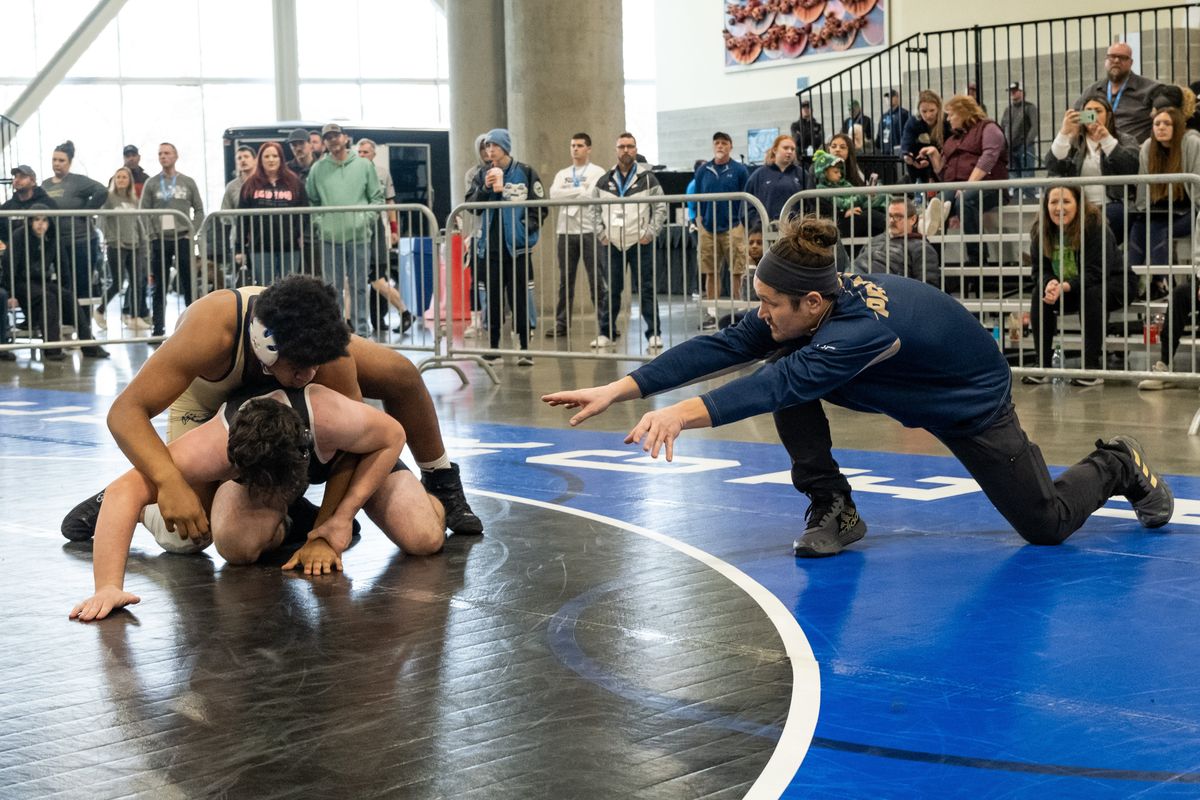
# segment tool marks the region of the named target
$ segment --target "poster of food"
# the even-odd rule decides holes
[[[853,51],[882,47],[886,42],[886,19],[885,0],[722,0],[724,7],[724,24],[725,62],[727,69],[767,65],[781,65],[811,59],[849,54]]]

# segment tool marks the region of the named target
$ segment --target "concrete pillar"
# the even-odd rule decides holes
[[[613,1],[585,3],[556,0],[504,0],[507,68],[508,126],[514,138],[514,156],[533,165],[546,180],[570,163],[569,139],[577,131],[587,132],[593,139],[593,161],[607,168],[615,162],[615,138],[624,128],[624,82],[622,44],[622,3]]]
[[[570,136],[576,132],[587,132],[593,140],[592,161],[608,169],[615,163],[615,139],[624,129],[624,80],[622,44],[622,4],[616,0],[586,3],[557,0],[504,0],[507,71],[508,126],[513,138],[513,156],[533,166],[548,186],[556,172],[570,164]],[[550,326],[557,288],[557,270],[553,244],[552,216],[533,256],[533,276],[538,287],[536,296],[543,321]],[[587,291],[578,292],[586,306]]]
[[[474,150],[474,137],[493,128],[507,126],[506,65],[503,0],[446,0],[450,88],[450,148],[452,205],[462,202],[464,195],[463,175],[479,156]]]

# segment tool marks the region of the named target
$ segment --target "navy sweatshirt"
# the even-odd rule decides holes
[[[753,373],[701,395],[714,426],[820,399],[854,410],[887,414],[907,427],[924,428],[941,437],[970,436],[983,431],[1010,401],[1011,371],[988,331],[954,298],[922,282],[896,275],[841,275],[842,289],[832,310],[813,336],[780,343],[773,340],[768,325],[754,314],[747,314],[738,325],[684,342],[630,374],[645,397],[761,359],[769,362]]]

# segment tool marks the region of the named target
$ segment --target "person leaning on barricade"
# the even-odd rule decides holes
[[[599,239],[603,252],[598,268],[607,278],[607,295],[600,298],[597,313],[600,333],[589,345],[594,349],[609,348],[620,334],[618,326],[626,268],[638,271],[640,308],[647,348],[654,351],[663,347],[657,294],[659,290],[654,260],[654,241],[667,223],[668,210],[665,202],[650,202],[651,198],[663,196],[663,191],[657,178],[650,170],[642,168],[637,161],[637,144],[632,132],[621,132],[616,141],[617,164],[599,180],[594,191],[597,199],[636,198],[636,202],[597,204],[592,207]]]
[[[46,342],[59,342],[65,337],[61,325],[75,323],[77,336],[82,340],[93,339],[91,314],[80,313],[75,320],[71,315],[76,311],[76,298],[69,283],[64,285],[63,278],[70,276],[65,255],[71,248],[58,233],[54,220],[37,212],[49,209],[35,205],[30,208],[31,215],[24,226],[17,232],[7,250],[15,299],[24,310],[27,322],[31,329],[40,329]],[[97,345],[85,345],[80,348],[84,357],[101,359],[110,357],[106,350]],[[63,360],[66,356],[60,347],[43,349],[43,358],[50,360]]]
[[[1037,367],[1053,367],[1051,351],[1062,315],[1080,313],[1083,333],[1083,367],[1091,370],[1104,369],[1103,352],[1109,312],[1123,308],[1128,299],[1136,296],[1137,277],[1127,269],[1122,253],[1100,207],[1088,201],[1077,186],[1056,186],[1052,183],[1043,195],[1039,217],[1031,229],[1031,256],[1036,284],[1031,296],[1030,319],[1039,359]],[[1071,383],[1077,386],[1093,386],[1103,383],[1102,377],[1072,378]],[[1045,384],[1050,378],[1043,376],[1024,376],[1023,383]]]
[[[541,222],[548,213],[548,207],[487,208],[480,214],[480,231],[477,244],[477,263],[484,269],[486,276],[487,311],[490,349],[499,349],[505,301],[511,308],[521,351],[528,351],[530,327],[528,284],[531,276],[530,251],[538,242]],[[532,166],[511,157],[512,141],[508,129],[496,128],[485,135],[486,152],[491,166],[478,172],[466,197],[467,202],[487,202],[496,203],[544,200],[545,190],[538,174]],[[533,359],[525,354],[517,359],[518,366],[533,366]],[[495,360],[500,357],[489,353],[484,359]]]
[[[791,458],[793,485],[811,499],[803,532],[792,547],[796,557],[832,556],[864,537],[867,528],[851,498],[851,486],[832,455],[832,439],[822,400],[857,411],[887,414],[905,426],[929,430],[957,457],[1000,513],[1029,544],[1060,545],[1112,496],[1125,495],[1143,527],[1157,528],[1170,522],[1174,506],[1171,488],[1148,465],[1144,451],[1132,437],[1118,434],[1052,480],[1040,450],[1023,431],[1011,399],[1011,370],[989,333],[958,300],[921,282],[898,275],[838,275],[833,262],[837,228],[828,220],[807,219],[784,224],[780,237],[759,264],[755,280],[761,307],[735,326],[711,335],[690,338],[612,384],[544,395],[544,403],[580,410],[569,421],[576,426],[619,402],[651,396],[764,359],[765,366],[701,395],[646,413],[624,440],[672,461],[678,436],[686,429],[715,427],[772,411],[778,433]]]

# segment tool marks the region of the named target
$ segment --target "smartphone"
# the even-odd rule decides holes
[[[1097,111],[1093,109],[1086,109],[1079,112],[1079,124],[1084,125],[1089,125],[1095,123],[1098,117]]]

